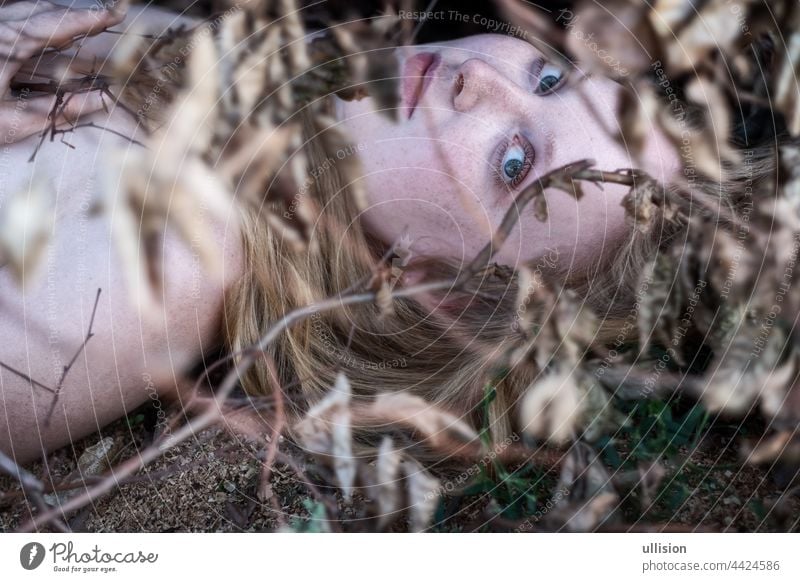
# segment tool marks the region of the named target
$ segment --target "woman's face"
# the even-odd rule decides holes
[[[558,68],[544,61],[542,53],[525,41],[504,35],[484,34],[443,43],[397,48],[401,77],[399,124],[377,110],[371,98],[348,102],[336,98],[336,114],[353,141],[357,143],[369,206],[362,217],[364,227],[389,245],[407,234],[413,253],[471,260],[488,241],[517,194],[548,171],[584,158],[596,159],[598,169],[613,170],[638,166],[662,182],[671,179],[679,167],[678,157],[663,135],[649,127],[640,165],[631,160],[631,153],[615,142],[602,125],[617,131],[616,108],[620,85],[606,78],[591,76],[580,80],[586,99]],[[628,190],[625,186],[583,184],[584,196],[579,202],[561,190],[546,191],[550,220],[540,223],[529,204],[524,210],[517,226],[493,260],[512,266],[557,258],[559,268],[584,268],[622,237],[627,229],[621,199]],[[603,120],[599,122],[590,109],[593,107]]]

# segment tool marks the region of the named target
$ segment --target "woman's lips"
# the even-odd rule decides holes
[[[402,93],[404,105],[407,109],[408,113],[408,118],[410,119],[416,106],[433,78],[433,73],[441,60],[438,54],[430,52],[422,52],[414,55],[406,60],[403,67]]]

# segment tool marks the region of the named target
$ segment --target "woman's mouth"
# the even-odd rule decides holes
[[[422,52],[414,55],[405,61],[403,68],[402,91],[403,103],[408,113],[407,118],[410,119],[418,103],[422,97],[433,77],[433,73],[437,67],[441,58],[437,53],[427,52]]]

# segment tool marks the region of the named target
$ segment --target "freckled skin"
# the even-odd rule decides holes
[[[449,42],[398,48],[397,53],[401,65],[411,55],[425,51],[440,53],[441,61],[410,119],[402,103],[397,125],[377,111],[370,97],[355,101],[336,100],[336,115],[356,143],[364,144],[360,156],[370,206],[362,217],[366,228],[389,244],[407,230],[415,253],[448,256],[469,261],[486,243],[513,200],[514,195],[548,171],[579,159],[593,158],[604,171],[638,166],[660,180],[671,180],[679,168],[678,157],[659,130],[650,126],[640,164],[632,160],[634,154],[619,144],[605,131],[604,126],[617,133],[619,126],[615,112],[620,86],[609,78],[585,77],[578,83],[603,120],[601,126],[571,81],[547,95],[536,94],[537,79],[533,65],[542,54],[527,42],[511,36],[484,34]],[[563,191],[549,190],[546,194],[550,215],[549,222],[538,222],[529,205],[515,229],[495,260],[514,266],[539,259],[551,249],[557,249],[560,261],[580,269],[612,249],[628,228],[620,202],[628,188],[617,185],[596,186],[584,182],[585,196],[579,203]],[[496,185],[496,153],[502,142],[521,132],[533,146],[536,155],[530,171],[514,190]],[[458,93],[459,75],[465,82]],[[580,79],[579,69],[570,74]]]

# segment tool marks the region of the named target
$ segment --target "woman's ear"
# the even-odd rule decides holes
[[[440,290],[442,291],[424,291],[413,294],[412,298],[422,305],[428,313],[444,316],[449,320],[458,319],[463,316],[465,310],[469,309],[476,298],[456,291]],[[434,281],[447,276],[444,272],[437,277],[437,271],[432,268],[432,264],[424,260],[416,262],[412,260],[405,267],[399,267],[403,270],[398,282],[398,286],[407,288]]]
[[[392,267],[397,277],[397,286],[403,288],[409,288],[414,287],[431,280],[430,274],[431,272],[424,262],[416,261],[412,260],[405,265],[396,264]],[[431,291],[422,291],[409,296],[423,306],[427,312],[432,312],[441,302],[439,298],[435,297]]]
[[[396,267],[402,271],[399,277],[399,286],[404,287],[412,287],[418,285],[428,277],[428,270],[421,264],[412,262],[405,266]]]

